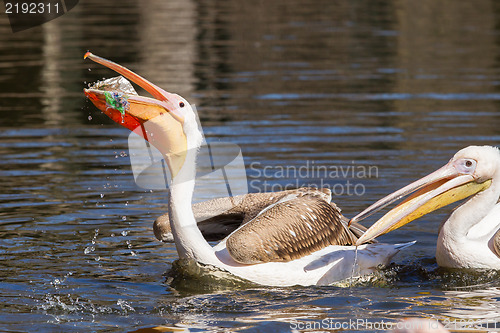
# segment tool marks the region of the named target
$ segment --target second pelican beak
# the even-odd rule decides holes
[[[459,172],[451,161],[441,168],[425,177],[410,184],[378,201],[353,218],[350,223],[359,221],[382,209],[394,202],[408,195],[413,194],[399,204],[387,213],[379,220],[374,224],[361,236],[356,243],[356,246],[367,242],[378,236],[399,228],[404,225],[429,213],[454,202],[464,199],[488,188],[491,184],[491,180],[487,180],[481,183],[477,182],[471,174],[464,174]]]

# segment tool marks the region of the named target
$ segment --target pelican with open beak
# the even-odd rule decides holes
[[[498,148],[489,146],[470,146],[461,150],[443,167],[423,178],[412,183],[378,201],[353,218],[350,222],[357,222],[365,218],[404,197],[409,196],[374,224],[357,240],[357,244],[361,244],[383,234],[401,227],[406,224],[444,206],[463,199],[470,198],[455,209],[447,220],[441,225],[437,242],[436,254],[437,264],[443,267],[459,268],[500,269],[500,153]]]
[[[197,215],[213,210],[213,206],[222,205],[227,206],[232,200],[214,200],[193,210],[192,203],[196,172],[196,160],[202,141],[202,135],[196,120],[196,115],[190,104],[181,96],[167,92],[120,65],[87,52],[85,57],[110,68],[147,90],[154,98],[138,96],[131,87],[125,92],[114,85],[98,84],[85,90],[86,96],[101,110],[117,123],[142,136],[160,151],[165,158],[170,176],[169,189],[168,220],[179,257],[194,260],[203,265],[213,266],[237,276],[262,285],[277,286],[306,285],[324,285],[351,277],[372,273],[381,265],[386,265],[397,252],[413,243],[399,244],[365,243],[357,247],[353,245],[365,229],[347,227],[347,222],[336,205],[331,202],[331,191],[327,189],[309,189],[305,188],[262,195],[247,194],[241,201],[243,206],[227,208],[229,214],[223,214],[223,220],[238,216],[247,221],[213,247],[206,241],[197,223]]]

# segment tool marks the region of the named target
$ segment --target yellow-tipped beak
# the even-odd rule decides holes
[[[357,241],[355,245],[360,245],[373,239],[378,236],[396,229],[422,216],[454,202],[464,199],[488,188],[491,184],[491,179],[481,183],[477,182],[471,175],[458,173],[449,163],[447,165],[427,176],[395,192],[380,200],[352,219],[351,222],[358,221],[374,213],[407,195],[413,194],[387,213],[367,230]]]

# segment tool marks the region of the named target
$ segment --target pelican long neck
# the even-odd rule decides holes
[[[172,180],[170,184],[169,210],[170,214],[170,222],[177,250],[180,258],[190,258],[206,264],[213,264],[216,257],[212,248],[206,241],[198,228],[192,209],[192,200],[195,182],[196,170],[196,157],[202,140],[195,140],[191,146],[188,137],[188,149],[185,161],[182,167],[178,173]]]

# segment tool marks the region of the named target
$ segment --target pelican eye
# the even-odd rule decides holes
[[[463,174],[470,174],[474,172],[475,171],[477,162],[473,159],[462,159],[458,161],[457,160],[458,164],[456,165],[457,171],[458,171]]]
[[[184,102],[181,101],[179,104],[179,105],[182,109],[185,105]]]

